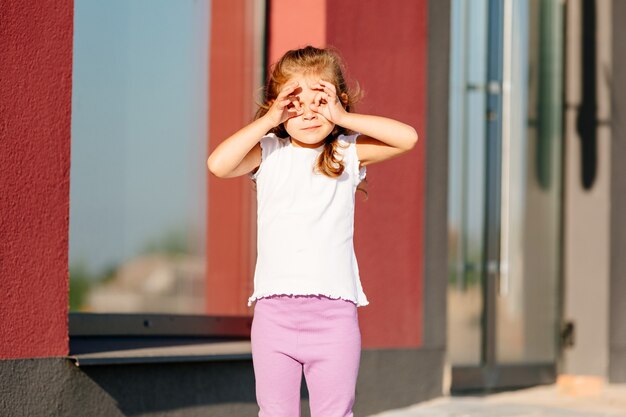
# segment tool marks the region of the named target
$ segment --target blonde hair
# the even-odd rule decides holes
[[[272,68],[264,94],[264,101],[256,112],[255,120],[265,115],[278,95],[282,87],[288,80],[297,75],[315,75],[326,81],[331,82],[335,85],[337,96],[347,112],[352,109],[360,94],[358,87],[353,91],[349,88],[344,77],[345,68],[339,53],[330,47],[322,49],[311,46],[287,51]],[[337,156],[337,150],[340,146],[336,139],[341,135],[352,133],[340,126],[336,125],[330,134],[325,138],[324,147],[316,163],[315,169],[328,177],[336,178],[344,172],[345,165]],[[283,124],[282,124],[269,131],[280,137],[284,138],[289,136]],[[359,184],[358,189],[367,195],[367,191]]]

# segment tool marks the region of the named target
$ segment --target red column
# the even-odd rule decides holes
[[[243,177],[228,179],[218,179],[207,172],[208,178],[207,266],[206,297],[208,314],[230,315],[251,313],[247,306],[247,297],[251,295],[255,247],[252,229],[255,207],[255,197],[250,179]],[[252,0],[214,0],[212,4],[211,17],[209,104],[209,130],[208,147],[210,152],[226,138],[252,120],[254,95],[252,65],[253,59]]]
[[[327,42],[341,51],[347,63],[349,76],[358,81],[366,95],[355,111],[393,117],[414,126],[421,138],[412,153],[368,167],[369,200],[364,202],[357,198],[355,226],[355,248],[359,262],[364,290],[371,304],[359,310],[364,347],[416,347],[421,345],[423,322],[423,249],[425,134],[426,130],[427,20],[427,0],[400,0],[388,2],[364,2],[357,0],[328,2],[327,17]]]
[[[30,2],[15,0],[3,0],[0,4],[2,19],[0,28],[0,121],[0,358],[16,358],[68,355],[68,251],[71,100],[73,21],[73,0],[53,0]]]

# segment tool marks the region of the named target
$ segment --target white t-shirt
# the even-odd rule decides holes
[[[273,134],[269,134],[261,139],[262,161],[257,171],[247,175],[256,181],[257,195],[257,260],[254,278],[254,291],[247,302],[249,307],[255,299],[273,295],[322,295],[332,298],[350,300],[358,306],[364,306],[369,303],[362,289],[357,262],[353,245],[355,192],[359,183],[366,175],[366,167],[360,168],[355,145],[356,135],[338,137],[339,146],[338,155],[345,163],[344,173],[335,179],[313,171],[316,160],[323,149],[323,145],[315,149],[294,146],[288,138],[280,138]]]

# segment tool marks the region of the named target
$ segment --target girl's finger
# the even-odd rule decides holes
[[[292,107],[287,109],[287,119],[289,119],[300,115],[301,113],[302,115],[302,111],[299,111]]]
[[[300,102],[298,97],[294,96],[289,96],[287,97],[298,111],[300,111],[301,107]]]
[[[286,106],[290,104],[292,102],[289,100],[280,100],[282,101],[277,101],[279,110],[283,110]]]
[[[325,92],[327,98],[326,99],[328,103],[334,103],[338,101],[337,98],[337,96],[331,92],[332,93],[330,93],[326,91]]]
[[[313,102],[317,108],[318,107],[321,103],[322,97],[323,99],[324,93],[322,92],[318,92],[315,96]]]
[[[337,96],[336,95],[336,91],[322,84],[319,84],[319,88],[326,94],[329,100],[329,102],[331,101],[335,101]]]
[[[277,100],[286,97],[290,94],[297,88],[298,88],[299,84],[297,81],[293,81],[293,82],[286,84],[280,91],[278,95]]]
[[[324,92],[320,92],[321,98],[320,103],[322,104],[326,104],[330,103],[330,99],[331,97],[327,92],[323,91]]]
[[[334,84],[323,80],[320,80],[319,83],[323,86],[325,90],[329,90],[331,93],[335,94],[336,92],[336,88]]]

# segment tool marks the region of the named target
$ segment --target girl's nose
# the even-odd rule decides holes
[[[311,120],[315,118],[316,116],[315,112],[312,111],[308,106],[304,106],[303,111],[304,109],[303,118],[306,120]]]

